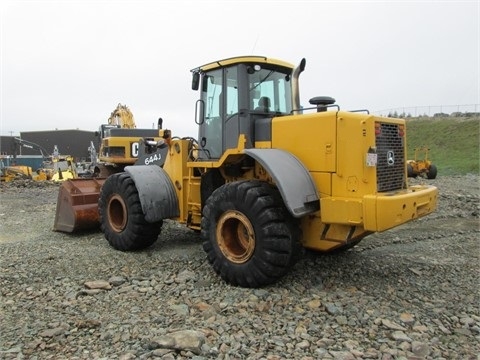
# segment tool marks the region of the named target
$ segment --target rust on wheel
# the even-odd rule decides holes
[[[128,216],[127,209],[126,205],[122,197],[117,194],[111,196],[108,202],[107,211],[108,217],[108,221],[112,229],[116,232],[121,232],[124,230],[127,223]]]
[[[230,210],[221,215],[217,223],[216,230],[216,238],[220,249],[226,258],[233,263],[241,264],[247,262],[253,254],[255,249],[255,236],[252,224],[245,215],[238,211]]]

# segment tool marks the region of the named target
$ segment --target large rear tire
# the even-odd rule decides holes
[[[109,176],[103,184],[99,199],[99,215],[101,228],[110,245],[117,250],[126,251],[131,251],[143,249],[149,247],[156,241],[161,230],[162,222],[149,223],[145,220],[140,201],[138,192],[134,182],[128,173],[117,173]]]
[[[298,259],[302,248],[300,244],[301,231],[296,220],[288,212],[277,189],[266,183],[259,181],[240,181],[226,184],[215,190],[206,202],[203,211],[201,235],[203,246],[208,258],[214,269],[227,283],[237,286],[256,288],[273,283],[286,274]]]

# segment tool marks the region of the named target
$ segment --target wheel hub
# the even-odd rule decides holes
[[[216,238],[220,249],[226,258],[233,263],[241,264],[247,262],[253,254],[255,249],[255,235],[252,224],[244,214],[233,209],[222,214],[217,223],[216,232]]]
[[[122,197],[116,194],[109,199],[107,208],[108,220],[110,227],[116,232],[121,232],[124,230],[127,223],[128,214],[126,205]]]

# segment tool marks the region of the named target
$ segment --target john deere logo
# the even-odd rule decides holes
[[[387,163],[389,166],[393,166],[395,162],[394,156],[394,152],[392,151],[388,151],[387,154]]]

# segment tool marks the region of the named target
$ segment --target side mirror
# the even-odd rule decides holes
[[[195,91],[199,89],[200,74],[198,72],[194,72],[192,76],[192,90],[196,90]]]

